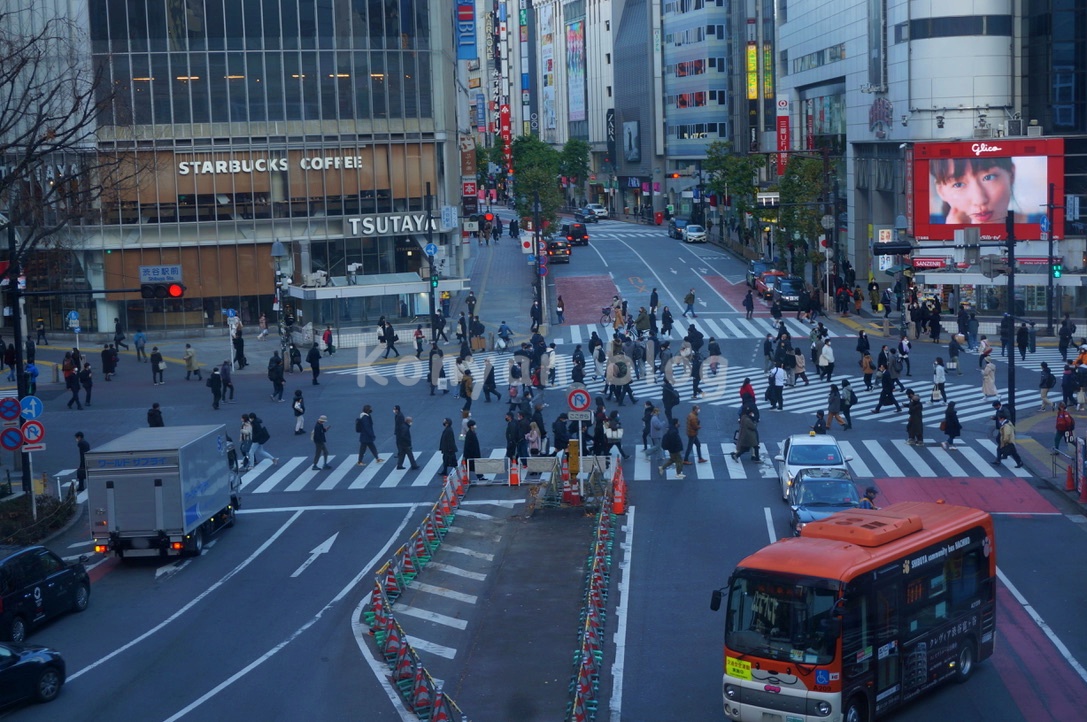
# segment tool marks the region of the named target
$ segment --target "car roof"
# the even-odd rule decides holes
[[[791,445],[825,445],[829,444],[837,446],[839,444],[834,437],[828,434],[795,434],[787,438]]]
[[[793,478],[815,481],[834,481],[847,480],[852,481],[852,476],[846,468],[840,467],[806,467],[797,471]]]
[[[25,546],[11,545],[0,545],[0,561],[2,561],[22,553],[42,548],[40,545]]]

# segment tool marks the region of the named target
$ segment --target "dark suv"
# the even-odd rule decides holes
[[[586,226],[582,223],[563,223],[560,230],[561,235],[565,236],[567,242],[573,245],[589,245],[589,235]]]
[[[588,208],[581,208],[576,210],[575,210],[573,214],[575,221],[582,223],[599,223],[599,218],[593,210]]]
[[[90,594],[90,581],[82,561],[68,563],[46,548],[39,546],[24,547],[0,546],[0,634],[15,643],[24,643],[28,632],[33,628],[70,611],[81,612],[87,608]]]

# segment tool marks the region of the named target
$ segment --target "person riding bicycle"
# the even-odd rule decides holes
[[[500,326],[497,332],[498,337],[508,344],[512,335],[512,331],[505,321],[503,321]]]

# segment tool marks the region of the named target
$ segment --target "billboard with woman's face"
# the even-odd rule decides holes
[[[1054,204],[1062,204],[1064,195],[1064,159],[1063,139],[1053,138],[1009,139],[998,138],[989,140],[918,144],[913,147],[912,187],[906,190],[913,193],[914,235],[916,240],[953,240],[955,230],[968,226],[979,226],[981,239],[1003,240],[1009,211],[1015,212],[1015,235],[1018,240],[1038,240],[1041,236],[1041,225],[1047,213],[1049,185],[1054,184]],[[1053,212],[1055,237],[1063,237],[1063,213]]]

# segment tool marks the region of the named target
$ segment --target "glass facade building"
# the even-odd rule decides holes
[[[277,239],[287,249],[279,267],[291,276],[291,287],[282,300],[304,322],[371,324],[382,314],[394,318],[424,312],[430,270],[421,247],[429,239],[442,246],[442,276],[455,278],[462,268],[459,247],[432,219],[449,194],[444,169],[457,163],[453,101],[441,88],[453,88],[454,63],[447,62],[451,33],[432,24],[450,13],[434,0],[88,0],[87,31],[91,67],[100,79],[99,154],[118,157],[123,180],[102,195],[99,212],[74,233],[70,281],[97,289],[138,287],[144,267],[179,265],[187,297],[177,301],[144,301],[135,294],[110,293],[83,310],[93,319],[83,325],[112,330],[113,317],[125,317],[130,328],[221,324],[223,309],[236,309],[245,323],[272,309],[276,271],[269,251]],[[70,306],[44,299],[29,312],[55,326]]]

